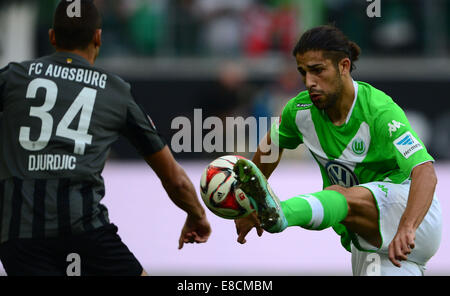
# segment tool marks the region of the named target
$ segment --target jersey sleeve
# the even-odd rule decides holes
[[[292,108],[294,101],[290,100],[286,105],[283,110],[278,122],[273,122],[270,133],[271,137],[271,141],[276,145],[281,148],[291,149],[295,149],[299,144],[303,143],[302,136],[295,122],[296,112],[297,111]]]
[[[418,165],[430,161],[434,161],[433,157],[428,153],[425,146],[411,126],[403,110],[397,105],[397,104],[393,103],[388,105],[388,109],[384,107],[377,119],[375,126],[377,137],[386,153],[394,156],[401,171],[410,176],[412,169]]]
[[[127,138],[142,156],[148,156],[159,151],[165,147],[166,143],[163,137],[158,132],[153,122],[141,106],[133,99],[131,99],[127,107],[127,111],[125,125],[122,130],[122,134]]]

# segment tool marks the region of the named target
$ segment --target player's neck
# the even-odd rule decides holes
[[[59,52],[64,52],[78,55],[82,57],[88,61],[93,66],[96,58],[95,54],[88,50],[83,50],[75,49],[73,50],[59,49],[57,47],[56,51]]]
[[[353,81],[351,77],[349,77],[343,80],[343,88],[341,96],[337,99],[336,104],[332,107],[326,110],[326,112],[329,118],[334,125],[339,126],[345,124],[349,113],[352,107],[354,101],[355,95],[355,90],[353,85]]]

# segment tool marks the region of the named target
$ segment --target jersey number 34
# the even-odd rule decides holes
[[[97,93],[95,89],[84,87],[66,112],[57,126],[55,135],[74,140],[74,154],[84,155],[86,144],[91,144],[92,140],[92,135],[88,134],[88,131],[92,115],[94,105]],[[25,149],[31,151],[38,151],[45,148],[50,140],[53,129],[53,117],[49,112],[52,110],[56,102],[58,91],[56,83],[48,79],[36,78],[29,83],[26,95],[26,99],[35,99],[38,89],[43,88],[46,92],[44,104],[37,107],[31,106],[29,116],[39,118],[42,122],[41,130],[38,139],[34,141],[30,139],[30,127],[24,126],[20,127],[19,138],[20,145]],[[69,128],[70,124],[81,110],[78,126],[76,130]]]

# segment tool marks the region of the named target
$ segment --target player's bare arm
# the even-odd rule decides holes
[[[184,243],[203,243],[207,241],[211,232],[211,229],[204,210],[200,203],[193,185],[183,169],[176,161],[173,156],[168,147],[166,145],[162,150],[151,155],[145,158],[147,162],[157,174],[170,198],[176,205],[188,214],[187,218],[179,239],[179,249],[182,249]]]
[[[401,218],[397,232],[393,240],[389,246],[389,258],[394,265],[401,268],[400,260],[407,260],[407,256],[415,246],[415,233],[428,211],[432,202],[437,180],[434,167],[432,162],[427,162],[417,166],[412,170],[411,177],[411,186],[406,209]]]
[[[257,150],[254,155],[252,160],[258,167],[267,179],[269,179],[269,178],[278,165],[281,159],[283,151],[283,149],[278,147],[278,146],[272,144],[272,143],[270,132],[270,130],[262,140],[261,142],[262,144],[266,144],[270,147],[269,151],[265,152],[261,149],[261,145],[259,145]],[[260,158],[264,155],[270,155],[273,153],[273,149],[278,149],[277,153],[278,157],[277,161],[273,162],[262,162]]]

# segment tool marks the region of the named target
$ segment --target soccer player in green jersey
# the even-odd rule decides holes
[[[252,161],[239,160],[234,168],[241,187],[258,204],[256,213],[236,221],[239,243],[245,243],[245,236],[255,226],[259,235],[265,230],[269,232],[281,232],[287,227],[298,226],[311,230],[320,230],[331,227],[341,236],[341,243],[352,255],[353,275],[366,275],[372,259],[367,257],[374,252],[380,257],[378,271],[380,275],[423,275],[425,264],[437,251],[441,238],[441,209],[434,192],[437,181],[432,158],[421,141],[411,127],[403,111],[388,95],[366,83],[352,80],[351,72],[360,53],[359,47],[334,26],[320,26],[307,31],[302,35],[293,52],[299,71],[307,89],[288,102],[283,111],[279,122],[273,125],[263,142],[271,144],[271,152],[259,147]],[[320,168],[323,180],[323,191],[300,195],[280,202],[266,181],[278,165],[284,149],[293,149],[303,143],[309,149]],[[264,162],[264,155],[273,153],[275,148],[279,156],[276,162]]]
[[[93,1],[83,0],[79,2],[81,15],[72,17],[67,12],[71,2],[62,0],[56,9],[53,28],[49,32],[50,40],[57,53],[34,60],[18,63],[11,63],[0,71],[0,259],[8,275],[66,275],[68,254],[78,254],[80,261],[79,275],[145,275],[142,266],[117,234],[118,228],[110,222],[107,208],[100,203],[105,194],[102,172],[112,144],[120,136],[126,137],[136,148],[157,175],[172,201],[188,214],[178,241],[178,248],[182,248],[184,243],[206,242],[211,231],[204,209],[200,203],[194,188],[185,172],[175,160],[164,140],[158,133],[150,118],[136,102],[131,94],[130,85],[117,76],[93,66],[101,45],[101,17]],[[159,198],[150,193],[142,198]],[[148,209],[149,215],[157,215],[153,209]]]

